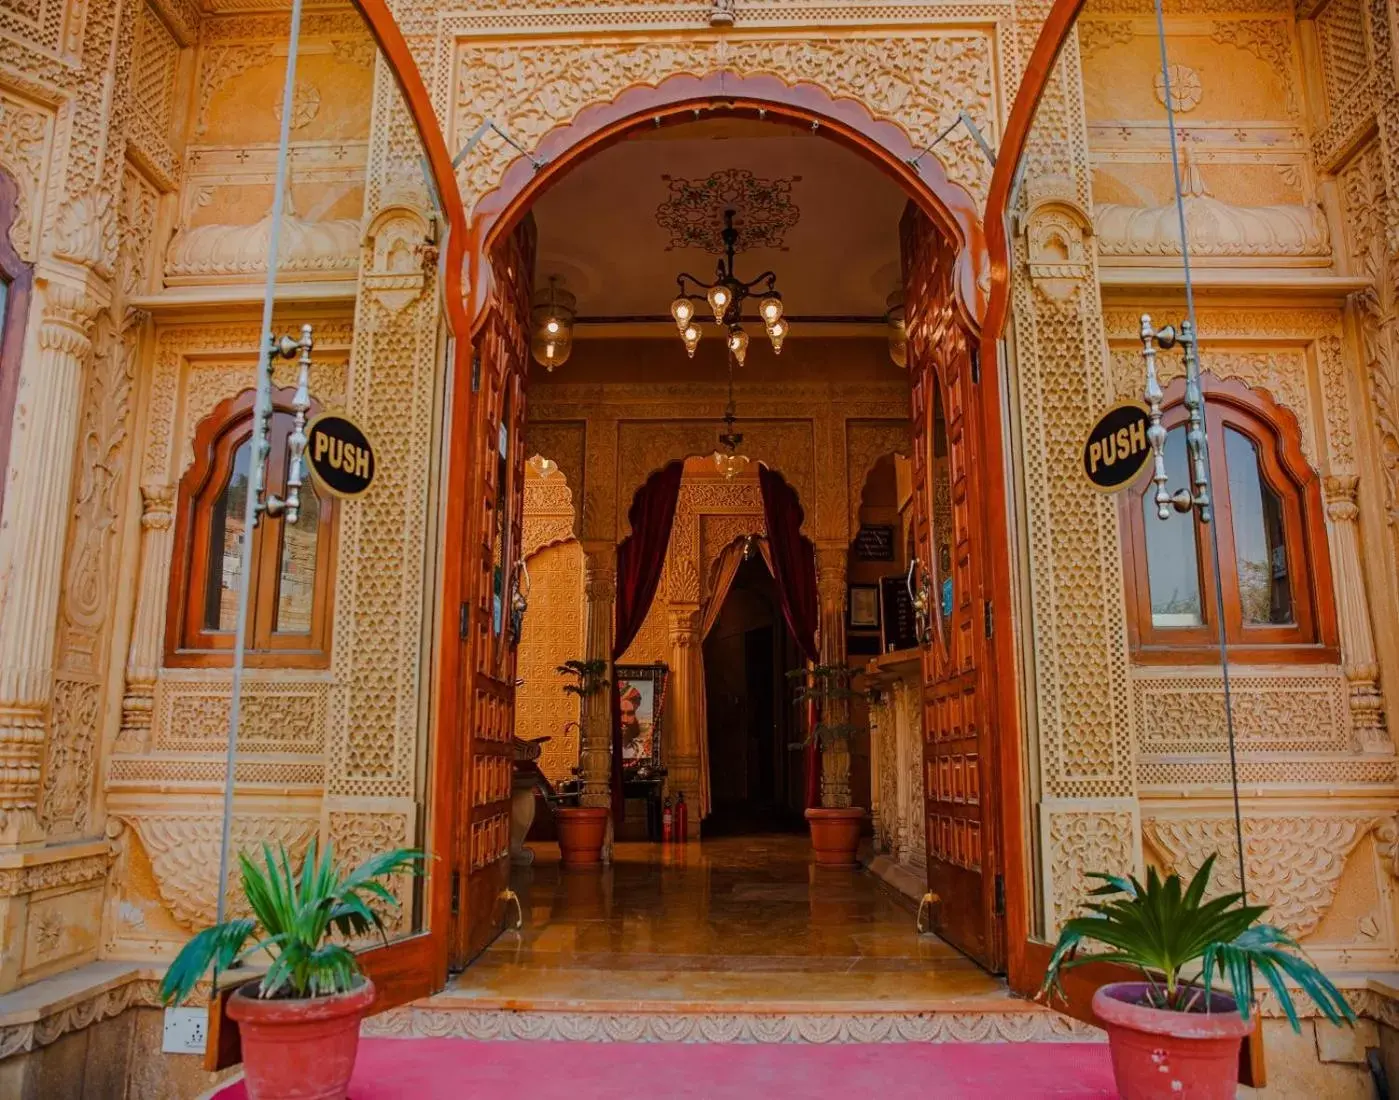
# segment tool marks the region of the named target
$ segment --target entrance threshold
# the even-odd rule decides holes
[[[522,902],[523,930],[506,932],[441,993],[366,1022],[366,1034],[451,1035],[473,1038],[530,1038],[692,1041],[1033,1041],[1094,1039],[1101,1033],[1010,994],[1006,985],[933,935],[916,933],[914,907],[867,872],[816,870],[805,835],[727,837],[684,845],[619,843],[612,864],[600,871],[563,871],[554,845],[538,845],[535,865],[516,869],[511,882]]]

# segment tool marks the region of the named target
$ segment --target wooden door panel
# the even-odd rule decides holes
[[[977,437],[977,382],[973,379],[972,342],[958,315],[953,286],[956,250],[921,212],[910,206],[901,228],[913,419],[914,532],[916,552],[926,574],[932,621],[929,640],[923,646],[923,767],[928,888],[937,898],[932,926],[944,938],[994,971],[1004,966],[1004,936],[998,902],[999,847],[995,814],[985,795],[995,789],[989,650],[986,639],[985,522]]]
[[[492,265],[497,280],[496,295],[477,338],[472,375],[477,389],[473,469],[465,490],[473,503],[464,554],[464,572],[471,589],[465,605],[461,694],[465,703],[454,851],[452,969],[461,969],[499,934],[505,907],[503,895],[509,884],[509,842],[515,685],[515,647],[511,632],[510,596],[522,531],[525,397],[534,243],[533,223],[527,220],[495,252]]]

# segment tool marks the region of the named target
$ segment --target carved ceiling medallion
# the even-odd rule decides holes
[[[1174,111],[1183,113],[1188,112],[1197,106],[1201,101],[1203,93],[1201,78],[1197,70],[1189,66],[1178,64],[1168,65],[1170,92],[1170,105]],[[1154,80],[1155,97],[1164,105],[1166,101],[1167,92],[1165,75],[1158,71]]]
[[[733,250],[738,253],[753,247],[785,248],[785,235],[799,220],[800,210],[792,201],[792,184],[800,181],[800,176],[763,179],[744,169],[724,169],[702,179],[686,179],[662,175],[668,187],[668,197],[656,210],[656,222],[669,234],[666,250],[695,247],[716,255],[724,255],[726,247],[723,235],[725,210],[734,210],[734,226],[739,233]]]

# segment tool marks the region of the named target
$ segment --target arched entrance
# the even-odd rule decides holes
[[[970,195],[947,179],[937,159],[913,148],[897,125],[876,120],[854,100],[835,100],[817,86],[718,72],[672,77],[653,87],[633,87],[612,102],[591,107],[544,137],[533,154],[517,159],[472,213],[469,254],[474,364],[457,408],[476,407],[453,421],[454,470],[471,465],[465,495],[475,502],[445,534],[448,546],[462,545],[462,589],[476,578],[476,597],[462,617],[467,644],[461,684],[461,783],[470,796],[460,801],[454,865],[463,884],[455,942],[462,962],[494,933],[507,870],[490,845],[508,811],[505,787],[490,778],[502,770],[513,694],[509,631],[501,610],[510,600],[510,565],[524,457],[520,436],[524,416],[533,230],[526,216],[536,202],[584,161],[632,135],[717,117],[800,126],[856,151],[897,182],[909,200],[901,241],[912,397],[917,569],[912,569],[922,613],[924,792],[929,821],[929,884],[936,928],[991,969],[1004,969],[1007,951],[1006,912],[1026,912],[1015,687],[1011,661],[1008,534],[999,464],[1001,423],[999,376],[981,369],[979,345],[992,274],[982,226]],[[941,567],[935,554],[930,485],[936,467],[949,476],[954,534]],[[840,623],[844,584],[821,612]],[[950,582],[950,602],[932,599]],[[942,467],[934,462],[935,436],[940,442]]]

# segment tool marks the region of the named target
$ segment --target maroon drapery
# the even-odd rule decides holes
[[[683,461],[674,461],[652,476],[635,494],[629,513],[632,534],[618,546],[614,642],[612,656],[614,662],[622,657],[644,623],[662,574],[676,509],[684,466]],[[614,824],[621,825],[624,804],[622,786],[622,751],[618,694],[614,685],[611,695],[612,727],[612,758],[611,795]]]
[[[774,582],[787,626],[803,657],[811,662],[819,661],[818,632],[820,611],[816,576],[814,546],[801,533],[803,513],[797,493],[780,474],[760,462],[758,472]],[[819,805],[820,749],[814,738],[808,743],[805,755],[806,772],[805,803],[808,808]],[[812,728],[814,714],[808,708],[808,729]]]

